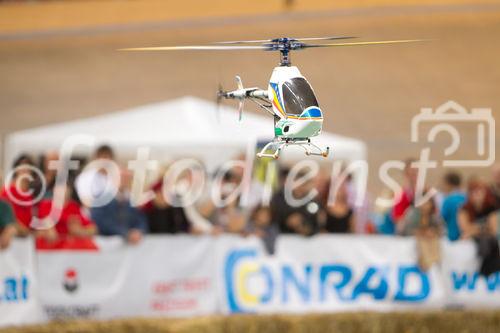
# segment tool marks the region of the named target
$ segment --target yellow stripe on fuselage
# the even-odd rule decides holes
[[[275,106],[284,117],[287,118],[287,116],[282,107],[280,103],[277,95],[275,90],[273,88],[273,93],[274,97],[273,101]]]

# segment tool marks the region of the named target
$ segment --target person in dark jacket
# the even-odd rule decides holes
[[[166,234],[187,233],[191,231],[191,226],[183,207],[177,207],[170,204],[164,197],[162,191],[163,185],[163,181],[159,181],[154,185],[152,189],[155,194],[154,199],[143,207],[143,211],[146,215],[149,227],[149,232],[153,234]]]
[[[354,232],[355,224],[355,220],[353,208],[349,205],[348,200],[347,188],[344,183],[339,189],[334,202],[329,206],[327,200],[323,203],[324,211],[321,215],[323,220],[322,223],[322,231],[330,233],[350,233]]]
[[[255,235],[261,239],[266,249],[267,253],[273,254],[275,249],[275,243],[279,232],[278,227],[272,220],[272,216],[270,207],[266,206],[260,206],[260,205],[255,208],[250,217],[249,223],[246,227],[246,232],[250,235]]]
[[[300,205],[293,205],[287,200],[286,193],[284,188],[273,196],[271,203],[272,221],[278,225],[280,233],[291,234],[297,234],[305,236],[309,236],[317,233],[319,228],[318,219],[320,208],[319,203],[313,199],[306,202],[304,200],[313,188],[314,184],[310,178],[291,190],[291,194],[295,200],[302,201]],[[283,174],[282,177],[286,178],[288,175]],[[299,174],[298,177],[303,177],[303,174]]]
[[[142,211],[132,205],[130,199],[130,183],[131,177],[128,173],[123,173],[118,193],[116,197],[111,200],[108,204],[100,207],[95,207],[91,209],[91,215],[97,226],[100,235],[107,236],[114,236],[116,235],[124,237],[129,243],[134,244],[139,243],[143,235],[148,231],[146,218]]]
[[[481,259],[481,263],[479,271],[482,275],[487,276],[500,270],[500,250],[495,230],[492,230],[488,221],[490,217],[495,211],[495,199],[489,188],[485,182],[479,179],[474,179],[469,180],[467,195],[467,200],[460,210],[458,218],[461,229],[461,235],[462,239],[474,239],[478,248],[478,254]]]
[[[93,219],[97,225],[100,235],[107,236],[111,236],[118,235],[124,237],[129,243],[136,244],[142,239],[142,235],[147,232],[147,226],[145,217],[141,211],[131,205],[129,199],[121,199],[115,198],[108,204],[102,207],[92,208],[91,213]]]

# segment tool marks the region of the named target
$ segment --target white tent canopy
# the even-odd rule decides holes
[[[151,149],[150,158],[164,161],[182,157],[195,157],[205,162],[208,168],[214,167],[218,164],[255,145],[255,143],[272,139],[273,133],[273,120],[271,116],[245,113],[242,122],[238,122],[237,110],[222,106],[217,113],[215,103],[194,97],[187,96],[182,98],[164,102],[146,105],[110,114],[35,128],[12,133],[7,138],[5,149],[6,154],[5,159],[6,166],[10,166],[14,158],[21,153],[39,154],[51,150],[59,150],[62,144],[68,137],[78,134],[90,135],[94,140],[94,146],[105,143],[112,146],[121,158],[135,158],[138,147],[147,147]],[[324,132],[312,141],[321,146],[330,146],[333,157],[337,159],[350,160],[365,159],[366,147],[363,141]],[[296,147],[285,150],[284,158],[304,157],[303,150]],[[80,144],[74,152],[88,155],[94,147]]]

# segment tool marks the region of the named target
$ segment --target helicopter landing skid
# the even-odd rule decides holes
[[[281,151],[288,146],[294,145],[302,147],[305,151],[305,154],[309,156],[318,156],[327,157],[329,153],[330,148],[328,147],[324,150],[318,146],[312,143],[310,139],[305,140],[301,139],[291,139],[285,140],[279,139],[275,139],[265,145],[262,149],[257,155],[258,158],[266,157],[278,159]],[[272,150],[275,151],[271,153],[267,153],[268,150]]]

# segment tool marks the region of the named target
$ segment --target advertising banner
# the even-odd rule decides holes
[[[33,241],[30,239],[16,239],[7,250],[0,250],[0,326],[11,325],[16,325],[40,322],[44,319],[42,309],[39,301],[37,281],[35,271],[35,255]]]
[[[208,237],[170,236],[159,237],[149,236],[137,246],[127,245],[120,241],[99,238],[99,251],[43,251],[38,253],[38,265],[40,284],[44,286],[40,294],[45,310],[50,319],[74,317],[87,318],[108,318],[128,316],[189,316],[213,314],[217,309],[216,291],[214,279],[215,242]]]
[[[423,272],[418,269],[414,240],[409,238],[363,237],[321,235],[311,238],[284,236],[279,238],[276,254],[272,257],[265,254],[259,246],[238,245],[226,250],[224,272],[226,305],[222,308],[228,313],[249,312],[324,312],[354,310],[368,310],[385,311],[409,308],[438,308],[444,305],[446,298],[444,285],[438,267],[433,267],[429,272]]]
[[[0,325],[22,324],[49,319],[74,318],[106,319],[120,317],[157,316],[187,317],[204,315],[242,313],[297,313],[351,311],[393,311],[413,309],[478,308],[500,308],[500,272],[485,278],[477,273],[479,262],[473,241],[442,242],[442,261],[424,273],[417,266],[416,240],[409,237],[335,235],[319,235],[308,238],[296,236],[282,236],[278,238],[275,255],[268,255],[259,238],[224,235],[216,237],[183,235],[179,236],[146,236],[139,245],[125,244],[121,238],[97,237],[95,243],[98,250],[45,250],[34,253],[32,240],[16,240],[11,248],[0,253]]]
[[[480,262],[478,261],[476,246],[473,241],[462,241],[458,242],[443,242],[443,253],[444,255],[442,263],[443,269],[443,279],[446,283],[447,291],[447,305],[459,308],[486,308],[491,309],[496,308],[500,308],[500,272],[493,273],[487,277],[479,275],[478,270]]]

